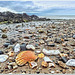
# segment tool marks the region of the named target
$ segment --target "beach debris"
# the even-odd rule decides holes
[[[43,53],[39,53],[41,54],[38,54],[39,59],[40,58],[44,58],[44,54]]]
[[[7,35],[6,34],[2,34],[2,38],[7,38]]]
[[[20,44],[16,44],[16,46],[14,48],[14,52],[19,52],[20,50]]]
[[[29,62],[33,61],[37,59],[37,57],[34,52],[30,51],[24,51],[20,52],[17,56],[15,60],[17,64],[21,66],[27,63],[28,62]]]
[[[36,67],[37,67],[37,63],[33,61],[29,63],[29,64],[32,69]]]
[[[65,63],[61,62],[63,61],[58,61],[59,66],[65,69],[67,69],[68,68]]]
[[[2,46],[7,47],[11,44],[10,43],[6,43]]]
[[[47,42],[47,45],[51,47],[54,47],[56,45],[52,42]]]
[[[60,51],[58,50],[49,50],[43,49],[43,51],[42,52],[47,55],[56,55],[60,54]]]
[[[26,44],[24,43],[23,42],[20,46],[21,51],[25,51],[26,49]]]
[[[58,44],[62,43],[62,39],[60,38],[56,38],[55,41],[55,43],[60,43]]]
[[[55,64],[53,63],[49,63],[49,67],[55,67]]]
[[[39,50],[34,51],[39,54],[40,53],[42,52]]]
[[[4,62],[8,59],[8,55],[3,55],[5,54],[1,55],[0,56],[0,62]]]
[[[75,59],[71,59],[67,61],[66,64],[66,65],[70,66],[74,66],[75,68]]]
[[[73,36],[73,39],[75,39],[75,33]]]
[[[48,63],[44,61],[42,61],[42,65],[41,63],[42,67],[46,67],[44,68],[48,67]]]
[[[0,55],[3,54],[4,54],[4,52],[0,50]]]
[[[14,56],[14,52],[12,51],[11,51],[7,54],[11,57]]]
[[[46,56],[43,58],[45,62],[54,62],[48,57]]]
[[[40,39],[42,40],[39,40],[40,44],[44,44],[44,40]]]
[[[28,45],[25,47],[29,50],[35,50],[35,47],[32,45]]]

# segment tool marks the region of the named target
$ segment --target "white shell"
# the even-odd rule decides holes
[[[27,45],[26,48],[29,49],[35,50],[35,47],[32,45]]]
[[[43,58],[45,62],[54,62],[48,57],[46,56]]]
[[[58,50],[49,50],[43,49],[43,51],[42,52],[47,55],[56,55],[60,54],[60,51]]]
[[[7,60],[8,56],[9,55],[0,55],[0,62],[3,62]]]
[[[75,66],[75,59],[71,59],[67,61],[66,64],[66,65],[71,66]]]
[[[20,50],[20,44],[16,44],[16,46],[14,48],[14,52],[19,52]]]

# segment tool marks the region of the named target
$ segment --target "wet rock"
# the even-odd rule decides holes
[[[40,44],[44,44],[44,40],[39,40]]]
[[[4,34],[3,33],[2,38],[7,38],[7,36],[8,35]]]
[[[65,42],[61,45],[65,47],[66,45],[67,47],[67,42]]]
[[[44,61],[42,61],[42,65],[41,63],[42,67],[46,67],[44,68],[48,67],[48,63]]]
[[[66,63],[68,60],[66,57],[61,57],[64,63]]]
[[[47,55],[56,55],[60,54],[60,51],[58,50],[49,50],[43,49],[43,51],[42,52]]]
[[[71,59],[67,61],[66,64],[66,65],[70,66],[74,66],[75,68],[75,59]]]
[[[60,70],[56,70],[56,73],[60,73]]]
[[[20,46],[21,51],[25,51],[26,49],[26,44],[24,43],[23,42]]]
[[[0,55],[3,54],[4,54],[4,52],[0,50]]]
[[[17,69],[19,67],[16,65],[12,67],[14,68],[12,69]]]
[[[10,70],[13,69],[13,66],[8,65],[8,69]]]
[[[35,47],[32,45],[28,45],[25,47],[29,50],[35,50]]]
[[[73,36],[73,39],[75,39],[75,33]]]
[[[44,58],[44,54],[42,53],[40,54],[38,54],[39,59],[40,58]]]
[[[14,49],[14,45],[8,45],[8,48],[10,48]]]
[[[67,69],[68,68],[65,63],[61,62],[63,61],[58,61],[59,66],[65,69]]]
[[[14,48],[14,52],[19,52],[20,50],[20,44],[16,44],[16,46]]]
[[[43,58],[45,62],[54,62],[48,57],[46,56]]]
[[[56,72],[54,71],[49,72],[52,74],[53,74]]]
[[[7,60],[8,59],[8,55],[3,55],[5,54],[1,55],[0,56],[0,62],[3,62]]]
[[[32,69],[36,67],[37,67],[37,63],[33,61],[31,62],[29,63],[31,64],[29,64]]]
[[[11,44],[10,43],[6,43],[2,46],[7,47]]]
[[[41,72],[38,70],[36,70],[36,73],[39,74]]]
[[[42,52],[39,50],[34,51],[38,54]]]
[[[40,29],[37,31],[40,33],[44,33],[44,30]]]
[[[13,45],[16,41],[17,43],[17,40],[11,39],[10,40],[10,44]]]
[[[32,34],[26,34],[24,35],[23,33],[22,37],[26,39],[30,39],[32,36]]]
[[[61,38],[56,38],[55,41],[55,43],[62,43],[62,42]]]
[[[65,74],[66,72],[65,68],[64,70],[63,68],[62,73]]]
[[[56,45],[52,42],[48,42],[47,45],[51,47],[54,47]]]

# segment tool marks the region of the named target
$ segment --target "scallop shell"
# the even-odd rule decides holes
[[[21,66],[28,62],[29,62],[33,61],[37,59],[37,57],[34,52],[30,51],[23,51],[21,52],[17,55],[17,56],[15,60],[17,64]]]

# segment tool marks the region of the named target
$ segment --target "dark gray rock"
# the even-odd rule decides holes
[[[0,55],[3,54],[5,53],[2,51],[0,51]]]
[[[21,51],[25,51],[26,49],[26,44],[24,43],[23,42],[20,46]]]
[[[10,43],[6,43],[2,46],[7,47],[11,44]]]

